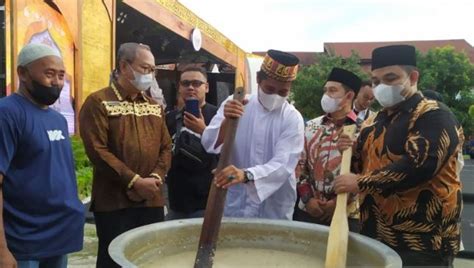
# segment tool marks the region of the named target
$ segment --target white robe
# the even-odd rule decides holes
[[[290,104],[285,102],[282,107],[269,112],[259,103],[257,95],[250,95],[248,103],[245,107],[245,111],[239,122],[230,163],[239,168],[249,170],[254,176],[254,182],[235,185],[228,189],[224,215],[230,217],[281,219],[292,219],[293,212],[296,199],[296,182],[294,171],[304,146],[304,123],[301,114]],[[225,101],[221,106],[202,136],[202,144],[209,153],[220,153],[222,145],[216,148],[215,147],[221,124],[224,118],[223,111]]]

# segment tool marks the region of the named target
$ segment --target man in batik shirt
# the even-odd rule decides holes
[[[360,193],[361,233],[381,241],[394,249],[401,256],[404,266],[452,267],[453,258],[459,250],[460,236],[460,218],[462,207],[460,179],[457,170],[457,157],[463,143],[463,136],[461,127],[454,116],[444,104],[424,98],[417,90],[419,74],[416,68],[416,55],[414,46],[398,45],[378,48],[372,52],[372,81],[375,86],[374,93],[377,100],[384,108],[376,117],[368,120],[361,131],[357,141],[353,165],[358,175],[354,174],[343,175],[336,178],[335,189],[337,193],[346,192]],[[345,136],[338,141],[340,149],[346,148],[352,142]]]
[[[338,68],[333,68],[324,87],[324,94],[321,100],[321,105],[326,114],[308,122],[305,132],[305,175],[298,185],[298,192],[300,199],[294,219],[296,220],[329,225],[335,208],[336,200],[336,195],[334,191],[334,177],[339,175],[342,156],[336,146],[339,135],[345,125],[357,124],[357,116],[352,109],[354,98],[361,86],[361,79],[352,72]],[[358,231],[359,219],[358,202],[355,196],[351,196],[349,204],[349,223],[351,231]]]

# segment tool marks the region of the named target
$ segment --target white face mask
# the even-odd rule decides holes
[[[388,108],[392,107],[402,102],[406,99],[405,97],[401,95],[401,92],[405,89],[404,85],[408,79],[408,77],[406,81],[399,85],[391,85],[381,84],[377,85],[374,89],[374,95],[377,100],[383,107]]]
[[[152,73],[148,74],[141,74],[134,70],[130,64],[129,63],[129,67],[132,71],[134,76],[134,80],[130,80],[131,84],[137,89],[141,91],[143,91],[148,90],[151,86],[153,82],[153,75]]]
[[[342,102],[342,98],[333,98],[329,96],[326,94],[324,94],[321,100],[321,105],[324,112],[329,113],[333,113],[341,109],[340,104]]]
[[[258,94],[258,98],[260,102],[264,108],[270,111],[282,107],[285,102],[286,102],[287,98],[288,97],[284,97],[277,95],[279,94],[266,94],[259,86]]]

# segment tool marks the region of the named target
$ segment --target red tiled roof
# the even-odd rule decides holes
[[[296,56],[300,61],[300,65],[307,66],[316,63],[316,56],[323,52],[288,52]],[[251,52],[254,54],[261,56],[265,56],[266,54],[266,52]]]
[[[456,51],[465,51],[469,58],[474,64],[474,48],[466,40],[462,39],[456,39],[452,40],[441,40],[419,41],[405,41],[383,42],[358,42],[324,43],[324,49],[326,53],[333,54],[345,57],[350,57],[352,50],[356,51],[359,55],[361,59],[371,59],[371,54],[374,49],[381,46],[400,44],[407,44],[412,45],[422,52],[426,52],[430,49],[436,47],[442,47],[450,45],[454,47]]]

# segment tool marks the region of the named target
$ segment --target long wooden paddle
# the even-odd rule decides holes
[[[194,266],[196,268],[211,268],[213,264],[217,241],[223,214],[227,190],[222,188],[218,188],[214,183],[211,183],[211,188],[209,194],[204,217],[199,244]],[[230,164],[230,158],[234,143],[236,131],[238,126],[239,119],[226,119],[228,124],[224,138],[224,141],[216,171],[217,173]],[[245,97],[245,95],[250,86],[249,67],[245,55],[238,54],[238,63],[235,82],[236,88],[232,99],[242,101]]]
[[[331,222],[328,240],[325,267],[328,268],[342,268],[346,267],[348,240],[349,231],[348,224],[347,205],[348,193],[342,193],[337,195],[337,199],[335,211]],[[351,160],[352,154],[352,146],[343,152],[341,166],[340,175],[350,173]],[[343,127],[343,133],[353,138],[356,129],[356,125],[351,125]]]
[[[212,267],[215,250],[224,208],[227,189],[219,188],[212,182],[208,198],[199,244],[198,250],[195,261],[194,268],[205,268]],[[216,171],[217,173],[230,164],[230,157],[235,138],[235,134],[238,124],[238,119],[226,119],[228,124],[224,138],[224,141]],[[245,95],[243,87],[235,89],[234,98],[235,99],[242,101]]]

